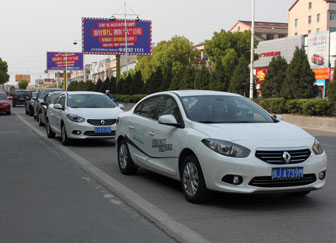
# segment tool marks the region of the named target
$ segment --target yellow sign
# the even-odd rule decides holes
[[[30,75],[16,75],[15,78],[16,82],[23,81],[31,82],[30,81]]]

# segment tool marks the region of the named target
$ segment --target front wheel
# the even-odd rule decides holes
[[[41,120],[42,114],[43,113],[39,113],[38,118],[38,124],[39,126],[43,126],[43,124]]]
[[[188,155],[183,161],[180,170],[180,175],[182,190],[187,200],[188,201],[194,203],[201,203],[210,200],[210,192],[207,190],[201,168],[197,159],[194,155]]]
[[[51,130],[49,121],[47,119],[46,121],[46,125],[45,128],[46,126],[47,137],[50,138],[54,138],[55,137],[55,133]]]
[[[64,124],[62,124],[61,131],[61,136],[62,144],[65,145],[65,146],[70,144],[70,140],[67,136],[67,134]]]
[[[125,140],[123,140],[119,143],[118,144],[118,162],[119,168],[122,174],[130,175],[136,173],[138,167],[134,164],[130,156],[129,150]]]

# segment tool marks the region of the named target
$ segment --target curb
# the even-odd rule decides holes
[[[324,130],[335,131],[336,133],[336,118],[330,117],[331,118],[323,117],[318,117],[304,116],[285,114],[280,115],[282,116],[284,121],[288,122],[300,127],[307,128]]]

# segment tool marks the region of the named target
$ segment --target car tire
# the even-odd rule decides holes
[[[62,144],[66,146],[70,144],[70,139],[68,138],[66,130],[64,124],[62,124],[61,127],[61,138]]]
[[[186,200],[192,203],[201,203],[205,202],[209,200],[211,196],[210,192],[207,190],[203,175],[201,168],[197,159],[194,155],[188,155],[183,161],[180,168],[180,175],[182,190],[185,196]]]
[[[47,137],[50,138],[55,138],[55,134],[51,129],[49,121],[46,119],[46,123],[45,128],[46,126]]]
[[[34,112],[32,108],[29,108],[29,116],[33,116],[34,114]]]
[[[29,113],[30,112],[26,109],[28,108],[25,108],[25,114],[28,115]]]
[[[37,112],[36,117],[37,122],[39,122],[39,120],[40,112]]]
[[[5,114],[10,115],[11,115],[11,112],[8,112]]]
[[[12,106],[15,107],[16,105],[14,102]]]
[[[137,170],[138,166],[136,166],[133,162],[131,158],[127,144],[125,140],[124,139],[119,142],[118,143],[118,165],[120,170],[122,174],[129,175],[135,174]]]
[[[42,113],[39,113],[38,117],[39,115],[38,120],[38,124],[39,126],[43,126],[44,125],[41,120]]]

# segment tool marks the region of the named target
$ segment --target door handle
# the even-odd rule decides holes
[[[129,125],[129,129],[134,129],[134,126]]]
[[[151,131],[147,133],[151,136],[154,136],[155,134],[155,133]]]

